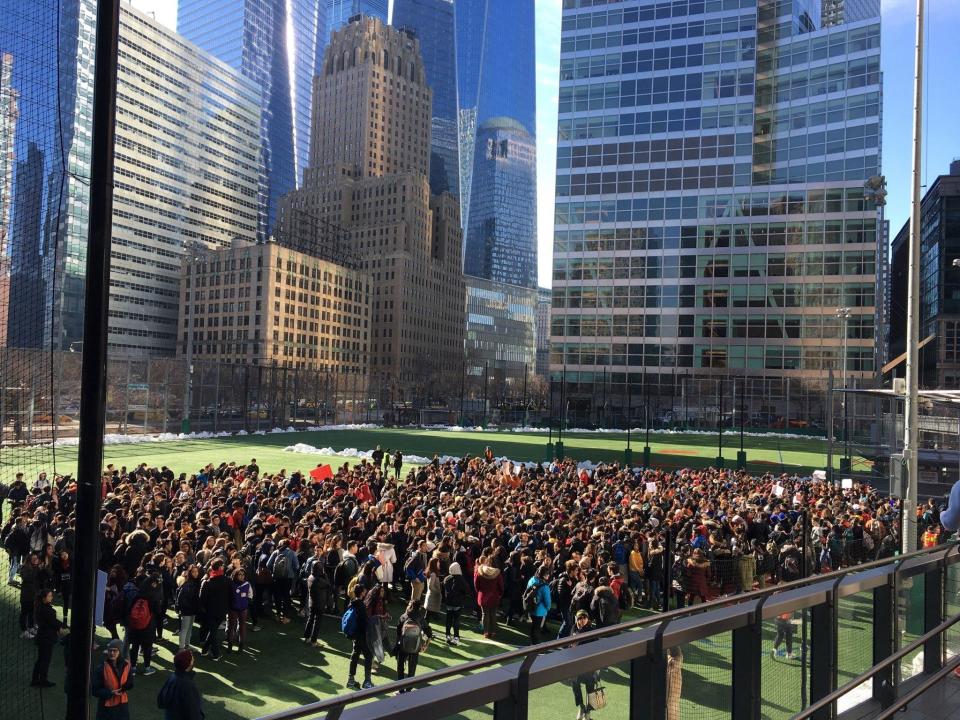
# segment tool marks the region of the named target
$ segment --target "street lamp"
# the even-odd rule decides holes
[[[836,316],[841,322],[842,344],[841,368],[842,396],[841,394],[844,429],[844,455],[841,459],[841,472],[849,472],[851,465],[849,447],[849,435],[847,405],[847,374],[847,348],[848,322],[851,316],[851,309],[847,307],[841,307],[836,310]]]

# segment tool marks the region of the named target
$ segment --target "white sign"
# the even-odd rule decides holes
[[[780,485],[776,485],[773,489],[774,494],[778,497],[779,497],[783,496],[784,492],[784,487]]]
[[[853,480],[850,478],[845,478],[841,480],[841,489],[848,490],[853,488]]]
[[[657,489],[656,483],[654,482],[647,482],[646,485],[646,491],[650,493],[656,493]]]
[[[825,470],[815,470],[812,474],[812,479],[816,481],[825,481],[827,478],[827,474]]]
[[[99,570],[97,571],[96,586],[95,621],[95,625],[99,626],[103,626],[103,618],[105,598],[105,594],[108,576],[106,572]]]

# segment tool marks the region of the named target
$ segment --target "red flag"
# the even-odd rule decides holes
[[[310,471],[310,475],[314,480],[319,481],[330,479],[333,477],[333,472],[330,465],[322,465],[324,466],[319,466]]]

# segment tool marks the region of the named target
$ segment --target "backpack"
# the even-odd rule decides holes
[[[272,577],[275,579],[284,579],[288,577],[288,559],[284,553],[280,553],[275,560],[272,571]]]
[[[334,584],[338,587],[342,587],[347,586],[352,578],[356,576],[358,569],[357,560],[353,557],[347,556],[338,564],[334,572]]]
[[[356,608],[351,604],[344,613],[341,619],[341,631],[348,639],[353,639],[357,636],[359,622],[358,621]]]
[[[152,612],[148,600],[141,596],[136,599],[131,607],[129,615],[129,625],[130,629],[137,631],[145,630],[150,627],[152,619]]]
[[[784,560],[784,573],[785,579],[790,580],[797,579],[801,576],[799,563],[795,554],[789,554]]]
[[[171,674],[165,682],[158,693],[157,698],[157,707],[160,709],[172,709],[175,697],[176,675]]]
[[[529,614],[536,610],[539,605],[539,590],[542,584],[541,582],[535,582],[534,584],[529,586],[524,592],[522,600],[524,610]]]
[[[621,611],[630,609],[634,606],[635,600],[634,592],[626,585],[625,585],[620,588],[619,603]]]
[[[400,643],[400,648],[403,653],[408,654],[418,654],[421,650],[423,635],[423,630],[419,623],[413,620],[408,620],[401,626]]]
[[[577,585],[571,598],[570,607],[571,613],[580,610],[585,610],[589,611],[594,592],[593,588],[585,585]]]
[[[405,577],[409,580],[415,579],[417,574],[416,564],[417,554],[416,552],[411,552],[404,564],[404,569]]]
[[[867,551],[871,551],[874,549],[875,545],[874,539],[870,533],[865,531],[863,535],[863,542],[864,546]]]

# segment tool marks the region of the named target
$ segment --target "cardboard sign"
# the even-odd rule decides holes
[[[333,478],[333,472],[330,465],[324,465],[323,466],[319,466],[310,471],[309,476],[318,482]]]

